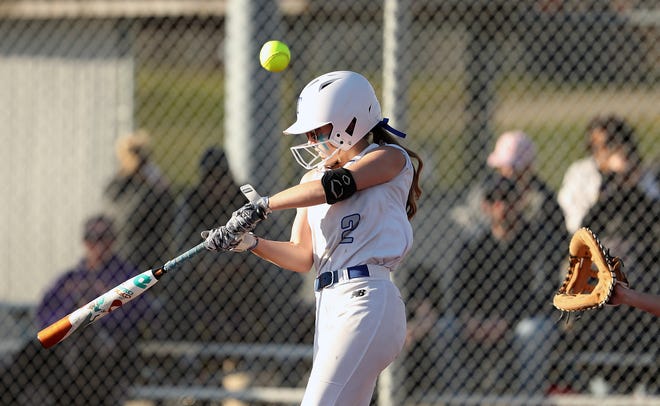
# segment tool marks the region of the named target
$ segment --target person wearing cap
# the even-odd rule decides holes
[[[535,145],[528,135],[520,130],[506,132],[500,135],[496,142],[494,150],[490,153],[487,159],[487,164],[498,171],[504,177],[515,180],[524,179],[533,173],[533,168],[536,155],[536,149]]]
[[[37,309],[36,313],[38,324],[44,327],[58,320],[72,310],[84,305],[111,288],[140,273],[137,267],[123,259],[117,253],[116,246],[117,234],[114,222],[108,215],[93,215],[85,221],[83,228],[83,237],[84,255],[73,269],[65,272],[44,295]],[[114,313],[103,319],[109,324],[117,323],[119,319],[123,319],[122,315]]]
[[[443,380],[448,382],[447,391],[467,391],[471,393],[542,395],[549,386],[549,356],[558,337],[558,332],[552,318],[553,310],[551,302],[563,263],[565,250],[561,236],[546,228],[537,231],[525,214],[526,203],[519,183],[498,173],[492,173],[482,184],[481,208],[488,221],[486,231],[475,238],[464,241],[456,258],[456,274],[450,288],[463,300],[452,300],[445,315],[441,317],[427,340],[432,347],[428,350],[429,357],[434,356],[435,365],[442,365],[449,371],[460,369],[466,373]]]
[[[30,343],[20,351],[13,365],[13,374],[25,374],[27,383],[15,397],[15,404],[50,404],[54,398],[61,405],[120,405],[125,401],[129,386],[137,376],[140,359],[135,346],[136,340],[144,331],[139,323],[149,324],[150,311],[149,292],[130,302],[130,311],[119,308],[70,339],[63,341],[53,348],[46,350],[36,343]],[[85,222],[82,229],[84,255],[74,267],[62,273],[43,295],[35,311],[36,324],[39,329],[46,327],[128,279],[140,273],[137,268],[117,255],[115,246],[117,233],[112,219],[104,214],[90,216]]]
[[[487,159],[487,164],[502,176],[513,181],[520,193],[522,215],[532,228],[537,229],[541,228],[548,229],[552,232],[563,233],[563,227],[564,221],[562,212],[557,202],[556,195],[538,175],[535,168],[536,154],[536,146],[530,137],[522,131],[517,130],[503,133],[498,139],[492,152]]]
[[[520,200],[521,214],[532,229],[547,229],[554,233],[558,233],[567,236],[564,224],[563,213],[557,202],[556,195],[538,175],[535,168],[536,154],[536,146],[532,139],[524,132],[519,129],[502,133],[498,138],[492,151],[487,158],[487,166],[501,176],[513,181],[520,192]],[[484,231],[487,227],[488,219],[482,211],[481,204],[483,197],[483,184],[478,184],[469,192],[465,204],[452,209],[451,216],[466,231],[470,238]]]

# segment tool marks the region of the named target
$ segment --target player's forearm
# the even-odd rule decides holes
[[[313,261],[311,251],[291,242],[275,241],[259,238],[258,244],[252,251],[254,254],[282,268],[301,273],[306,273],[313,267]]]
[[[307,207],[321,204],[326,202],[325,193],[322,185],[319,180],[314,180],[316,181],[305,182],[287,189],[274,195],[269,197],[269,208],[274,211],[295,208]]]
[[[622,294],[624,298],[623,302],[629,305],[640,309],[648,312],[656,316],[660,317],[660,296],[649,294],[628,289],[622,289]]]

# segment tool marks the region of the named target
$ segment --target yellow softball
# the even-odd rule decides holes
[[[288,46],[283,42],[276,40],[272,40],[265,43],[262,47],[260,53],[260,62],[262,67],[267,70],[273,72],[279,72],[284,70],[289,64],[291,55]]]

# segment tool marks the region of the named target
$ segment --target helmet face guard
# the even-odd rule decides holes
[[[323,169],[326,163],[337,154],[339,150],[333,147],[328,138],[332,132],[332,128],[330,131],[324,134],[317,134],[317,130],[314,130],[314,134],[312,138],[307,132],[308,141],[307,143],[298,145],[290,148],[296,160],[300,165],[309,170],[315,168]]]
[[[338,153],[339,149],[335,149],[332,153],[329,148],[330,143],[329,139],[324,141],[315,143],[309,142],[292,147],[290,149],[297,163],[307,170],[324,167],[326,163]]]

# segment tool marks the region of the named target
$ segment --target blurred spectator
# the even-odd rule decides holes
[[[490,219],[490,231],[478,239],[465,244],[464,251],[460,254],[456,288],[468,300],[464,303],[454,302],[453,313],[459,316],[469,343],[485,351],[485,359],[477,361],[487,374],[483,382],[493,386],[493,390],[502,390],[528,394],[541,393],[546,389],[549,356],[557,336],[552,318],[553,309],[551,301],[564,259],[564,234],[557,228],[538,226],[525,216],[528,207],[524,198],[525,190],[509,178],[495,175],[486,185],[482,208]]]
[[[135,343],[149,321],[148,292],[127,304],[130,309],[119,308],[46,351],[35,340],[21,350],[11,367],[15,382],[23,382],[15,388],[21,393],[14,393],[13,405],[120,405],[126,398],[130,384],[134,382],[141,367]],[[89,217],[84,226],[84,241],[85,255],[75,268],[67,271],[47,290],[36,310],[36,321],[40,329],[49,325],[119,284],[139,273],[138,269],[118,256],[114,250],[116,234],[112,220],[104,215]]]
[[[436,322],[426,337],[417,337],[415,352],[419,351],[420,368],[432,368],[437,371],[440,366],[446,375],[430,383],[443,391],[496,394],[541,394],[548,387],[549,357],[558,336],[552,317],[553,309],[551,302],[565,255],[563,233],[549,227],[536,227],[526,215],[525,190],[511,179],[495,174],[488,178],[483,187],[482,209],[489,220],[489,230],[475,239],[467,241],[457,257],[456,276],[450,287],[454,295],[448,312]],[[428,317],[420,322],[428,329]]]
[[[660,200],[651,198],[642,185],[643,166],[633,131],[619,120],[609,119],[605,129],[615,135],[616,142],[610,143],[596,154],[602,181],[596,201],[590,208],[581,223],[594,231],[612,256],[617,256],[623,259],[630,286],[652,294],[660,293]],[[582,319],[567,326],[566,339],[572,351],[583,353],[609,352],[634,357],[644,353],[657,354],[657,338],[660,333],[659,324],[652,314],[640,312],[631,307],[613,309],[608,307],[598,311],[585,314]],[[614,364],[609,371],[602,371],[602,376],[616,392],[634,391],[634,386],[641,385],[658,390],[658,382],[649,379],[642,367],[637,368]],[[570,377],[566,379],[574,384],[576,390],[584,390],[588,385],[583,376]],[[606,343],[596,341],[601,337],[609,337]],[[604,131],[600,131],[600,136],[605,137]],[[619,379],[624,374],[627,380]]]
[[[547,229],[552,233],[558,232],[565,230],[563,215],[554,193],[537,174],[535,166],[536,148],[532,140],[524,132],[515,130],[504,133],[498,137],[494,149],[487,159],[487,164],[503,177],[510,179],[516,184],[516,188],[520,193],[521,202],[519,206],[520,214],[531,227]],[[474,237],[488,228],[489,218],[482,209],[483,194],[482,183],[471,189],[467,197],[466,203],[451,210],[452,219],[462,228],[468,239]]]
[[[208,229],[211,224],[226,222],[230,217],[235,207],[240,207],[245,203],[246,199],[241,192],[230,171],[228,162],[224,152],[220,147],[212,146],[204,151],[199,162],[199,183],[185,192],[182,199],[177,205],[176,230],[177,250],[184,250],[193,244],[199,241],[201,231]]]
[[[271,272],[258,262],[256,256],[206,252],[193,258],[169,276],[172,281],[162,286],[167,315],[162,332],[164,339],[187,341],[249,343],[285,342],[290,343],[312,342],[314,317],[312,306],[299,303],[298,294],[302,281],[300,275],[292,273]],[[220,147],[213,146],[205,150],[199,160],[199,182],[184,192],[178,204],[174,230],[178,250],[183,251],[201,242],[200,233],[213,225],[226,222],[235,208],[243,206],[247,201],[230,172],[226,155]],[[177,383],[199,384],[218,373],[216,364],[204,365],[193,359],[188,359],[175,370],[166,374]],[[244,384],[250,383],[255,385],[290,380],[289,384],[296,384],[304,378],[293,373],[285,377],[278,375],[272,363],[259,364],[263,360],[253,359],[249,369],[261,373],[243,377]],[[244,358],[227,357],[221,360],[223,373],[244,376]]]
[[[521,341],[539,339],[523,327],[539,328],[536,333],[551,336],[547,321],[548,313],[532,318],[537,313],[528,302],[534,298],[537,307],[542,303],[551,303],[551,296],[560,281],[566,249],[562,244],[567,243],[563,215],[552,190],[540,179],[535,170],[536,148],[529,136],[521,131],[508,131],[499,136],[487,162],[492,171],[468,191],[464,204],[450,209],[452,221],[459,226],[458,253],[451,254],[442,270],[443,275],[427,275],[422,286],[410,287],[415,298],[409,302],[407,362],[410,376],[420,377],[412,380],[419,390],[424,391],[438,385],[437,381],[426,382],[426,368],[437,370],[437,365],[447,362],[437,356],[446,352],[440,343],[452,343],[460,346],[461,339],[471,326],[466,320],[467,314],[455,308],[443,308],[439,303],[481,306],[495,313],[492,335],[499,326],[507,341],[494,340],[491,344],[497,346],[519,345]],[[510,267],[510,275],[524,282],[516,287],[528,293],[533,289],[543,289],[543,295],[515,296],[508,299],[519,299],[530,311],[529,315],[517,317],[513,311],[493,308],[494,304],[484,302],[470,290],[459,289],[456,285],[471,284],[465,280],[466,267],[473,267],[482,260],[482,277],[495,278],[491,268],[502,271]],[[467,341],[468,352],[477,351],[473,358],[463,359],[464,353],[456,354],[455,363],[480,364],[480,357],[488,357],[490,353],[483,353],[485,347],[473,339]],[[535,374],[529,374],[530,384],[518,382],[518,388],[511,382],[509,389],[538,393],[546,371],[544,366]],[[457,390],[464,384],[466,390],[478,390],[460,377],[448,376],[443,380],[449,385],[444,390]],[[503,201],[500,191],[497,204],[489,204],[498,189],[508,185],[513,190],[505,195],[517,201]],[[517,351],[520,357],[531,357],[530,353],[519,348],[504,353],[503,358]],[[493,290],[491,279],[480,279],[484,291]],[[434,292],[419,301],[418,290]],[[547,353],[553,347],[549,338],[541,350]],[[507,231],[505,226],[522,227],[520,232]],[[502,388],[488,388],[487,377],[482,377],[487,391],[494,391]],[[528,362],[525,358],[519,358],[518,367]],[[456,353],[460,347],[455,347],[447,352]],[[532,279],[519,279],[521,273]],[[523,272],[526,264],[532,272]],[[518,335],[514,334],[515,329],[522,329]],[[506,214],[506,219],[494,216]],[[469,379],[474,384],[481,379]],[[436,358],[437,364],[428,361]],[[553,311],[551,306],[543,311]],[[411,278],[419,277],[416,272]]]
[[[179,339],[227,342],[256,341],[263,326],[250,320],[263,313],[262,296],[249,294],[260,284],[259,276],[245,261],[247,256],[233,256],[222,254],[205,253],[184,264],[181,270],[172,275],[173,281],[164,288],[168,297],[165,303],[172,309],[168,312],[167,335],[172,339]],[[211,225],[228,221],[235,207],[241,207],[246,201],[230,172],[226,157],[221,148],[211,147],[204,152],[199,161],[199,183],[183,193],[182,199],[178,203],[175,224],[176,245],[179,251],[183,251],[201,242],[200,233]]]
[[[603,187],[604,174],[612,173],[610,159],[617,150],[628,148],[634,144],[634,130],[623,118],[613,115],[593,117],[587,128],[588,144],[590,155],[571,164],[565,174],[558,195],[558,201],[564,213],[567,231],[574,233],[583,223],[584,216],[596,202]],[[639,183],[639,187],[652,199],[656,200],[660,199],[660,185],[658,178],[657,170],[645,169],[641,167],[636,145],[632,147],[637,155],[634,171],[635,181]]]
[[[194,258],[173,276],[174,282],[166,287],[168,298],[165,302],[173,308],[169,313],[172,329],[166,329],[169,337],[179,339],[230,342],[258,342],[283,341],[292,342],[309,341],[313,328],[306,320],[313,322],[310,307],[296,302],[302,282],[301,275],[277,272],[262,272],[263,265],[258,263],[258,259],[248,255],[231,255],[209,252]],[[245,204],[246,200],[232,176],[225,153],[220,147],[207,148],[199,160],[199,183],[186,191],[178,205],[175,232],[180,250],[184,250],[201,241],[200,233],[212,225],[225,222],[230,218],[234,209]],[[284,319],[281,313],[282,309],[292,309]]]
[[[641,158],[632,129],[614,132],[620,136],[614,144],[606,147],[602,157],[598,158],[601,177],[601,186],[595,202],[589,209],[582,221],[582,225],[590,227],[599,237],[605,246],[609,248],[613,254],[625,259],[626,268],[631,269],[631,285],[635,286],[637,270],[646,269],[645,274],[653,270],[658,271],[658,258],[660,247],[658,239],[660,214],[660,200],[652,198],[648,190],[645,190],[642,181],[644,172]]]
[[[118,247],[122,256],[139,268],[145,270],[155,268],[165,263],[172,254],[168,246],[172,240],[170,230],[174,215],[174,202],[170,190],[169,183],[160,170],[150,158],[150,134],[141,130],[134,133],[119,137],[116,142],[116,154],[119,164],[118,172],[107,186],[104,192],[106,211],[115,219],[118,233]]]

